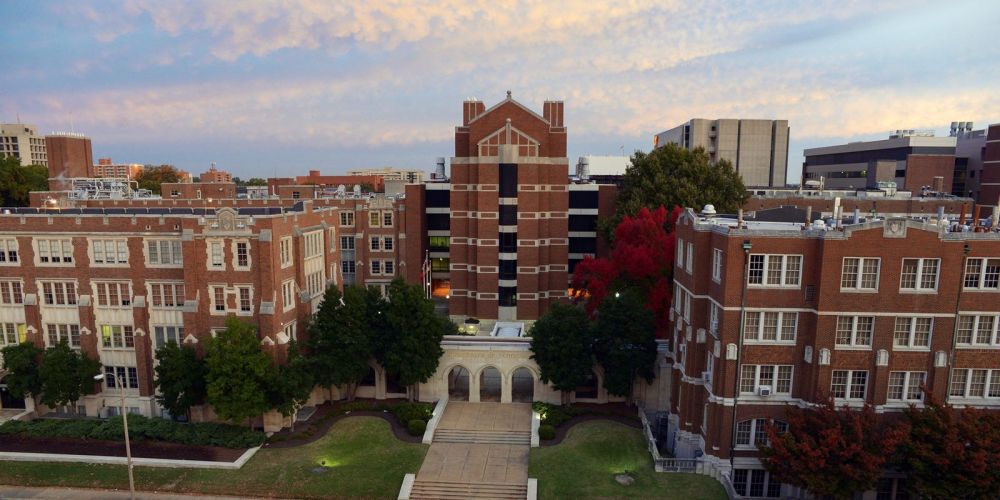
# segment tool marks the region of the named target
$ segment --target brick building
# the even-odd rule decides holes
[[[214,163],[210,166],[210,169],[202,173],[199,177],[199,181],[202,183],[229,183],[233,182],[233,178],[232,174],[226,171],[220,170],[217,169]]]
[[[1000,408],[1000,364],[994,355],[1000,343],[996,327],[1000,322],[1000,232],[952,232],[938,224],[895,218],[834,228],[768,222],[739,224],[737,220],[699,215],[688,209],[678,223],[672,346],[673,375],[667,447],[680,458],[702,455],[720,471],[734,467],[733,484],[739,494],[760,497],[799,494],[793,488],[772,482],[757,460],[756,444],[765,438],[763,427],[768,418],[781,422],[786,406],[812,404],[832,395],[838,405],[873,404],[878,412],[891,413],[922,401],[922,383],[937,397],[957,406]],[[887,478],[879,487],[893,487],[895,479]]]
[[[61,190],[67,187],[65,179],[93,177],[93,157],[91,140],[82,134],[70,133],[55,133],[45,137],[45,147],[48,159],[49,180],[49,187],[53,190]]]
[[[985,147],[982,158],[982,168],[977,201],[983,204],[992,206],[1000,204],[1000,124],[993,124],[988,127]]]
[[[100,158],[97,164],[93,166],[93,177],[98,178],[123,178],[131,180],[139,176],[145,167],[141,164],[133,164],[113,163],[111,158]]]

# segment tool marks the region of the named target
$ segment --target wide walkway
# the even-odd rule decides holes
[[[485,403],[449,402],[438,425],[432,444],[416,477],[410,499],[437,498],[497,498],[524,499],[526,495],[532,411],[529,403]]]

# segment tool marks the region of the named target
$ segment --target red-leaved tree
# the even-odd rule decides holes
[[[816,407],[805,409],[792,406],[787,411],[788,431],[782,434],[772,425],[767,428],[769,445],[760,445],[761,462],[775,480],[802,487],[816,495],[837,498],[852,498],[855,493],[871,489],[881,474],[886,463],[907,436],[906,426],[882,422],[869,404],[860,409],[836,408],[831,400]]]
[[[575,301],[585,301],[585,309],[591,316],[609,294],[628,288],[643,294],[647,308],[654,312],[658,337],[667,331],[669,312],[672,296],[672,283],[676,241],[673,229],[682,209],[676,206],[670,213],[661,205],[656,211],[643,208],[634,216],[625,216],[614,232],[614,244],[609,258],[586,258],[576,266],[572,286],[576,292]]]
[[[937,403],[929,393],[925,393],[925,408],[910,408],[904,412],[910,428],[909,438],[900,449],[901,465],[908,478],[911,492],[923,498],[995,498],[1000,488],[1000,414],[970,408],[959,410]]]

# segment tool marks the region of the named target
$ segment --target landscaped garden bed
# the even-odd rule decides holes
[[[416,403],[403,400],[381,400],[361,399],[350,402],[338,401],[320,405],[308,421],[297,423],[294,430],[286,429],[269,437],[265,446],[279,448],[299,446],[315,441],[323,436],[334,423],[344,418],[352,416],[369,416],[383,419],[387,422],[396,438],[404,442],[418,443],[422,441],[423,428],[416,421],[422,422],[424,427],[431,417],[435,405],[428,403]]]
[[[597,404],[579,403],[572,406],[563,406],[540,402],[534,402],[532,406],[534,411],[539,413],[541,419],[539,428],[540,446],[550,446],[561,443],[570,429],[580,423],[593,420],[609,420],[621,423],[630,427],[641,429],[641,423],[638,417],[636,408],[619,403],[605,404]]]

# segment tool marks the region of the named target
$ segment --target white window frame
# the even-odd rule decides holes
[[[320,256],[324,253],[323,250],[324,245],[323,238],[323,230],[320,229],[303,234],[304,259],[309,259]]]
[[[355,239],[354,235],[343,235],[340,237],[341,241],[341,249],[345,251],[355,251]]]
[[[381,212],[373,210],[369,212],[369,222],[368,227],[375,228],[381,227]]]
[[[687,242],[687,250],[685,266],[686,270],[689,274],[693,274],[694,249],[694,246],[692,242]]]
[[[135,330],[132,325],[120,324],[98,324],[99,341],[98,346],[103,351],[120,351],[135,350]],[[128,345],[129,336],[132,340],[132,346]]]
[[[841,292],[852,292],[875,293],[879,290],[881,264],[881,259],[877,257],[844,257],[842,261],[841,288]],[[875,261],[875,282],[873,287],[869,287],[863,286],[865,273],[864,274],[865,265],[871,261]],[[848,272],[848,261],[856,261],[857,267],[852,279],[849,279]],[[845,281],[849,282],[853,281],[853,284],[849,283],[845,287]]]
[[[956,342],[959,347],[992,348],[1000,347],[1000,316],[987,314],[959,314],[959,324]],[[988,329],[989,341],[985,343],[978,342],[981,333],[983,318],[991,318],[992,324]],[[967,330],[963,323],[967,318],[971,323],[968,328],[969,342],[962,341],[961,337],[964,336],[963,330]]]
[[[17,345],[26,340],[26,336],[27,332],[26,328],[26,324],[22,323],[8,322],[0,323],[0,348],[8,346]]]
[[[677,238],[676,257],[675,268],[680,269],[684,268],[684,264],[685,248],[684,242],[681,238]]]
[[[137,367],[131,366],[110,366],[104,366],[104,386],[107,391],[118,390],[117,384],[117,380],[120,379],[126,390],[139,390],[138,375]],[[112,374],[118,375],[118,379],[114,376]],[[129,413],[138,413],[131,411]]]
[[[146,260],[146,266],[152,268],[183,268],[183,247],[182,240],[174,238],[170,239],[164,238],[148,238],[144,240],[144,249]],[[165,263],[164,254],[165,247],[168,252],[169,259]],[[156,247],[155,253],[153,250],[154,243]],[[154,252],[156,257],[154,261]],[[163,246],[166,242],[166,247]]]
[[[355,227],[355,213],[352,211],[340,211],[339,214],[339,222],[340,227]]]
[[[767,470],[762,469],[738,467],[733,472],[733,486],[738,498],[781,498],[781,483],[772,478]],[[762,495],[751,495],[752,492],[751,487],[753,483],[752,476],[758,473],[763,474],[764,478],[762,485]],[[771,484],[778,484],[778,493],[773,495],[770,494]],[[742,482],[738,476],[742,476],[745,470],[745,477]]]
[[[35,252],[35,266],[58,267],[70,267],[75,265],[74,251],[72,238],[59,238],[37,237],[33,239]]]
[[[750,269],[747,274],[748,286],[754,288],[779,288],[796,289],[801,288],[804,260],[802,254],[752,254],[749,256],[750,262]],[[769,271],[772,261],[776,259],[780,259],[780,273],[778,283],[774,284],[768,283]],[[757,258],[762,258],[762,269],[761,267],[760,283],[755,283],[751,281],[753,274],[753,262]],[[792,272],[789,268],[789,264],[792,258],[797,258],[799,267],[796,272]]]
[[[712,280],[717,283],[721,283],[722,276],[723,258],[723,249],[714,248],[713,251],[713,257]]]
[[[381,260],[371,260],[369,263],[370,275],[375,276],[382,276],[381,265]]]
[[[798,313],[789,311],[747,311],[744,323],[743,339],[745,344],[773,344],[794,345],[797,338]],[[765,318],[769,315],[776,315],[776,330],[774,339],[764,339]],[[792,339],[783,338],[785,331],[785,324],[786,314],[794,318],[794,324],[792,327]],[[748,330],[750,330],[752,322],[751,317],[756,317],[755,337],[747,337]]]
[[[395,275],[396,270],[395,261],[390,259],[382,260],[382,271],[383,275],[387,276],[391,276]]]
[[[940,258],[903,258],[901,261],[899,289],[900,293],[936,293],[939,285],[941,269]],[[914,279],[914,287],[908,288],[903,286],[904,275],[903,268],[909,260],[917,260],[917,268]],[[924,287],[923,285],[925,270],[925,262],[934,261],[936,264],[933,288]]]
[[[229,291],[227,285],[215,284],[209,284],[210,314],[215,315],[225,315],[228,311],[228,297]],[[222,292],[221,310],[219,307],[220,304],[217,295],[220,288]]]
[[[237,306],[236,310],[236,314],[242,316],[248,316],[253,314],[254,310],[254,300],[253,285],[236,285],[235,289]],[[243,291],[247,290],[247,302],[248,308],[244,308],[243,297]]]
[[[892,347],[893,345],[893,350],[914,350],[929,351],[933,340],[934,322],[934,318],[926,316],[896,316],[894,324]],[[927,334],[927,345],[915,345],[914,342],[918,320],[928,320],[930,324]],[[907,322],[906,334],[907,338],[905,344],[897,344],[897,333],[899,333],[899,327],[901,320]]]
[[[991,268],[988,265],[991,261],[1000,264],[1000,257],[978,257],[967,259],[965,268],[963,271],[963,290],[975,291],[996,292],[1000,291],[1000,277],[996,276],[990,276],[991,280],[995,280],[995,286],[985,286],[987,278],[987,269]],[[975,285],[969,287],[970,277],[970,267],[975,264],[979,269],[974,273]],[[989,273],[992,275],[996,273]]]
[[[219,239],[211,239],[206,241],[206,246],[207,256],[206,265],[209,270],[226,270],[225,253],[225,245],[223,240]]]
[[[778,427],[784,426],[785,430],[780,432],[787,432],[788,424],[784,421],[765,418],[754,418],[740,421],[737,423],[736,444],[736,449],[751,450],[757,450],[757,444],[769,445],[769,441],[766,436],[766,431],[764,430],[768,420],[772,420]],[[746,435],[747,439],[745,442],[741,440],[741,435]],[[764,439],[758,439],[763,435]],[[745,431],[749,431],[748,435]]]
[[[16,266],[20,265],[19,240],[15,237],[4,237],[0,239],[0,266]]]
[[[765,385],[770,386],[773,394],[782,394],[787,396],[791,395],[794,382],[794,365],[763,365],[743,364],[741,368],[739,388],[742,395],[755,395],[761,385]],[[788,373],[788,391],[783,391],[778,389],[779,373],[787,369]],[[744,390],[744,371],[749,369],[753,370],[753,388],[749,391]],[[763,380],[761,374],[764,368],[771,368],[772,373],[770,379],[767,383],[762,383]]]
[[[165,345],[171,341],[175,341],[178,346],[182,346],[185,337],[184,332],[184,327],[181,325],[152,325],[152,338],[154,351]],[[161,343],[161,337],[163,340]]]
[[[180,281],[151,281],[147,282],[149,298],[147,302],[149,307],[153,309],[176,309],[184,306],[186,298],[186,286],[184,282]]]
[[[381,251],[381,238],[377,236],[370,236],[370,251],[377,252]]]
[[[2,279],[0,282],[0,305],[5,305],[22,306],[24,303],[24,287],[23,282],[19,279]]]
[[[81,347],[81,327],[79,324],[67,323],[44,323],[43,328],[44,343],[46,347],[53,347],[58,343],[65,338],[69,346],[73,349],[79,350]],[[54,343],[52,337],[53,332],[55,335]]]
[[[867,370],[833,370],[831,374],[830,396],[839,401],[865,401],[868,395],[867,388],[870,378]],[[865,381],[862,385],[860,397],[855,395],[858,383],[855,379],[855,374],[863,373]],[[837,379],[838,373],[845,377],[843,384],[837,384]],[[838,395],[836,385],[843,385],[843,395]]]
[[[387,252],[391,252],[395,250],[395,246],[394,237],[388,236],[383,238],[382,243],[382,247],[383,251]]]
[[[845,315],[835,316],[834,335],[834,341],[835,349],[840,350],[871,350],[874,336],[876,316]],[[841,319],[849,319],[851,324],[850,327],[850,339],[848,343],[841,343],[839,337],[840,325]],[[862,321],[862,318],[871,319],[871,329],[867,333],[868,343],[862,343],[858,341],[858,333],[863,331],[859,330],[859,325]]]
[[[952,370],[952,385],[949,389],[948,394],[949,399],[954,399],[990,401],[1000,401],[1000,370],[988,368],[957,368]],[[977,372],[984,372],[983,388],[981,394],[972,394],[973,375]],[[956,394],[956,386],[960,387],[960,392]]]
[[[394,227],[394,214],[392,210],[388,211],[382,211],[382,227],[389,228]]]
[[[296,305],[294,296],[295,292],[295,283],[294,279],[289,279],[282,282],[281,289],[282,287],[282,311],[286,312],[294,309]]]
[[[280,267],[283,269],[292,265],[292,236],[281,237],[279,241],[279,245]]]
[[[923,392],[918,388],[922,384],[926,384],[927,377],[927,373],[923,371],[890,371],[887,383],[888,388],[886,393],[887,401],[902,402],[906,402],[923,401]],[[897,374],[902,374],[901,394],[902,398],[896,398],[892,397],[893,381]],[[915,375],[922,375],[920,381],[913,380]],[[919,394],[919,397],[915,398],[910,397],[911,394]]]
[[[91,253],[91,265],[95,267],[129,267],[129,255],[128,240],[120,238],[114,239],[97,238],[89,240]],[[110,253],[114,255],[112,261],[108,260],[109,251],[109,247],[111,247]]]
[[[282,328],[282,331],[289,340],[297,340],[297,331],[296,333],[297,321],[291,321]]]
[[[79,290],[78,283],[74,280],[41,280],[39,283],[40,296],[39,304],[44,307],[78,307],[79,301]],[[51,289],[52,301],[50,304],[46,299],[47,292],[46,288]],[[63,298],[63,302],[58,301],[60,294]]]
[[[336,234],[336,228],[330,227],[327,231],[327,238],[329,242],[329,250],[330,254],[336,250],[336,243],[337,239]]]
[[[248,270],[252,268],[252,261],[253,263],[250,241],[246,239],[236,239],[231,242],[232,258],[232,268],[235,270]],[[245,256],[246,264],[240,264],[240,248],[242,245],[245,249]]]
[[[134,301],[134,297],[132,285],[130,281],[114,281],[96,280],[91,282],[93,289],[93,303],[95,307],[116,309],[131,308]],[[111,301],[112,297],[118,297],[116,302]],[[103,285],[104,294],[100,293]]]

